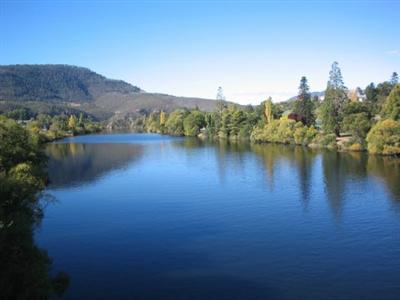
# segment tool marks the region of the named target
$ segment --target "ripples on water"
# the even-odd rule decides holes
[[[54,258],[54,267],[69,273],[71,286],[64,296],[68,299],[400,299],[400,161],[396,159],[361,154],[308,150],[300,147],[202,142],[196,139],[170,138],[164,136],[124,134],[83,136],[48,145],[50,184],[48,191],[58,200],[47,207],[42,225],[36,234],[36,241]]]

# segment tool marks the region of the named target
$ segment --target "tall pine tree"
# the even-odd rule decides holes
[[[304,124],[310,126],[314,124],[315,120],[313,113],[313,103],[311,99],[311,95],[309,91],[309,87],[307,79],[304,75],[300,80],[299,93],[297,99],[295,103],[294,112],[301,116]]]
[[[335,133],[338,137],[340,134],[340,127],[342,119],[342,111],[348,99],[347,96],[347,89],[344,85],[342,74],[337,62],[334,62],[331,69],[329,79],[325,93],[325,98],[322,104],[321,109],[322,126],[323,130],[327,133]]]

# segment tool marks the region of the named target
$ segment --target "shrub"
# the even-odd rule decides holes
[[[337,146],[336,139],[336,134],[330,133],[332,134],[316,134],[314,140],[313,138],[311,145],[309,146],[316,147],[321,147],[334,148]]]
[[[314,138],[317,134],[317,130],[313,126],[309,127],[305,126],[300,122],[296,122],[292,120],[286,118],[282,118],[278,120],[273,120],[262,128],[256,127],[253,131],[251,135],[251,140],[255,142],[261,143],[265,142],[276,143],[290,144],[309,145]]]

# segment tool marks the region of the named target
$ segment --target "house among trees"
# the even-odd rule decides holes
[[[356,89],[349,90],[347,94],[348,97],[350,101],[355,102],[362,102],[366,100],[367,98],[365,94],[361,89],[362,88],[357,87]]]

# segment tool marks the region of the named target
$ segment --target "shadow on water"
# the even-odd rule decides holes
[[[49,157],[48,168],[48,172],[51,179],[50,188],[60,188],[77,184],[81,185],[90,183],[98,179],[111,171],[122,168],[135,161],[141,158],[143,153],[143,145],[137,144],[128,144],[110,143],[106,144],[74,143],[61,143],[48,145],[46,153]]]
[[[246,166],[246,155],[251,153],[250,143],[245,141],[227,140],[213,140],[194,138],[185,138],[184,140],[172,142],[172,145],[179,148],[184,148],[186,152],[190,154],[193,153],[193,158],[196,154],[192,151],[203,150],[206,148],[210,149],[215,155],[217,166],[217,170],[220,184],[224,184],[226,177],[230,175],[228,174],[230,167],[236,168],[244,170]]]
[[[262,158],[264,169],[265,167],[269,187],[274,188],[274,174],[278,164],[283,160],[290,163],[292,169],[299,181],[299,185],[301,192],[301,199],[304,209],[307,209],[309,203],[312,184],[312,174],[313,168],[318,152],[298,146],[280,145],[271,144],[261,145],[256,144],[251,146],[252,151]]]
[[[336,215],[340,215],[343,205],[345,189],[350,180],[356,181],[360,181],[368,177],[373,179],[377,179],[384,183],[384,185],[389,193],[392,203],[398,211],[400,203],[400,159],[396,158],[378,156],[355,152],[342,153],[331,151],[324,151],[322,155],[322,160],[324,179],[327,197],[330,203],[332,210]]]
[[[39,248],[35,243],[33,235],[34,230],[40,223],[43,216],[42,209],[38,203],[28,203],[22,200],[13,202],[12,206],[2,200],[0,214],[0,299],[47,299],[63,295],[69,284],[69,276],[62,271],[57,274],[53,274],[52,270],[52,261],[46,250]]]
[[[253,152],[260,156],[267,174],[268,183],[272,188],[274,185],[274,173],[280,160],[282,160],[292,163],[298,176],[299,184],[301,190],[304,207],[306,208],[310,200],[310,192],[313,185],[324,184],[327,199],[334,215],[340,216],[344,204],[346,185],[352,180],[360,180],[370,177],[381,180],[384,184],[390,194],[393,205],[400,211],[400,159],[396,158],[377,156],[355,152],[343,153],[335,151],[323,150],[313,150],[298,146],[278,145],[269,144],[265,145],[252,145],[251,148]],[[322,170],[322,178],[313,179],[313,167],[319,160],[321,160]],[[312,182],[316,180],[319,182]]]
[[[315,150],[299,146],[271,144],[251,144],[246,142],[226,141],[228,140],[216,141],[202,140],[195,138],[187,138],[183,140],[174,142],[175,146],[185,148],[188,152],[206,147],[215,149],[218,172],[221,183],[225,180],[228,164],[245,167],[245,157],[251,152],[261,158],[266,174],[268,184],[272,190],[275,186],[274,174],[280,162],[284,161],[290,163],[291,169],[296,176],[301,192],[301,199],[303,207],[307,210],[313,185],[323,185],[330,208],[335,216],[340,216],[344,203],[346,187],[352,180],[361,181],[369,177],[383,182],[391,197],[392,203],[400,212],[400,158],[378,156],[357,152],[339,152],[331,150]],[[313,178],[315,165],[320,163],[322,172],[321,178]]]

